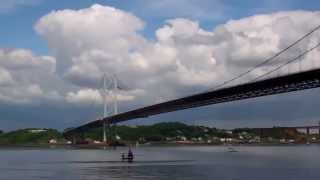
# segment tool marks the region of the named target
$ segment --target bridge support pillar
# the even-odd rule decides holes
[[[308,126],[306,129],[306,137],[307,135],[306,140],[308,144],[310,141],[309,139],[310,135],[310,128]]]
[[[318,131],[318,141],[320,141],[320,122],[319,120]]]

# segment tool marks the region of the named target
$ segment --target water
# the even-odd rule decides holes
[[[318,179],[320,176],[320,146],[316,145],[308,146],[248,146],[234,147],[239,152],[228,152],[228,147],[218,146],[194,146],[172,147],[141,147],[133,150],[136,158],[134,163],[124,163],[120,161],[120,153],[128,150],[125,148],[119,148],[116,150],[81,150],[59,149],[0,149],[0,180],[35,180],[39,179],[58,180],[83,180],[88,179],[92,180],[133,179],[157,179],[161,180],[166,179],[192,179],[244,180],[267,180],[288,179],[292,180],[311,179]]]

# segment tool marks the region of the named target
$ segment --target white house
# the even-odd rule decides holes
[[[57,140],[55,139],[50,139],[49,142],[49,144],[56,144],[57,142]]]

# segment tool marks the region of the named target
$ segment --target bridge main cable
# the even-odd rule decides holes
[[[158,114],[196,107],[238,100],[251,98],[268,95],[277,94],[306,89],[315,88],[320,86],[320,69],[308,71],[301,73],[296,73],[291,75],[253,82],[248,83],[227,88],[215,89],[218,87],[222,87],[227,84],[242,77],[263,65],[268,63],[306,38],[316,31],[320,29],[320,25],[319,25],[284,49],[247,71],[230,80],[223,83],[215,88],[214,90],[186,97],[170,101],[142,108],[119,114],[101,119],[70,130],[63,134],[69,134],[73,132],[101,126],[104,122],[112,123],[116,123],[138,118],[142,118]],[[320,46],[320,43],[312,48],[307,50],[295,58],[280,66],[262,75],[255,79],[256,80],[261,77],[271,73],[285,65],[286,65],[305,55]]]
[[[303,40],[308,37],[312,34],[320,29],[320,25],[318,25],[310,31],[301,37],[285,48],[278,52],[272,56],[266,59],[262,62],[258,64],[252,68],[240,74],[235,77],[220,84],[214,87],[213,90],[215,90],[221,88],[230,83],[241,78],[246,75],[252,72],[258,68],[272,61],[277,57],[284,53],[299,43]]]
[[[185,97],[137,109],[101,119],[70,130],[63,134],[67,136],[76,132],[84,131],[93,128],[101,127],[103,122],[113,123],[117,123],[139,118],[145,118],[154,115],[180,110],[197,107],[234,101],[265,96],[309,89],[320,87],[320,69],[314,69],[316,70],[311,70],[280,77],[253,82],[235,86],[212,91],[206,92]]]

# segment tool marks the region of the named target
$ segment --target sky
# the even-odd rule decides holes
[[[0,0],[0,129],[5,130],[34,127],[56,128],[61,130],[89,122],[103,115],[103,102],[101,92],[103,74],[107,74],[109,86],[113,75],[118,79],[120,90],[116,92],[121,112],[205,91],[253,67],[284,48],[309,31],[320,24],[320,1],[288,0],[245,0],[241,1],[230,0],[97,0],[57,1],[53,0]],[[253,99],[198,108],[161,115],[145,119],[133,120],[132,124],[148,124],[163,121],[178,121],[194,124],[200,124],[222,128],[288,126],[318,123],[320,113],[317,108],[320,104],[319,89]],[[316,32],[311,36],[270,64],[251,73],[233,84],[243,83],[268,71],[309,48],[319,41],[320,33]],[[302,58],[302,70],[320,67],[320,63],[317,59],[319,52],[319,48]],[[279,70],[277,75],[299,70],[296,62],[287,68]],[[112,103],[112,97],[108,95],[107,101]],[[113,93],[111,88],[108,93]]]

